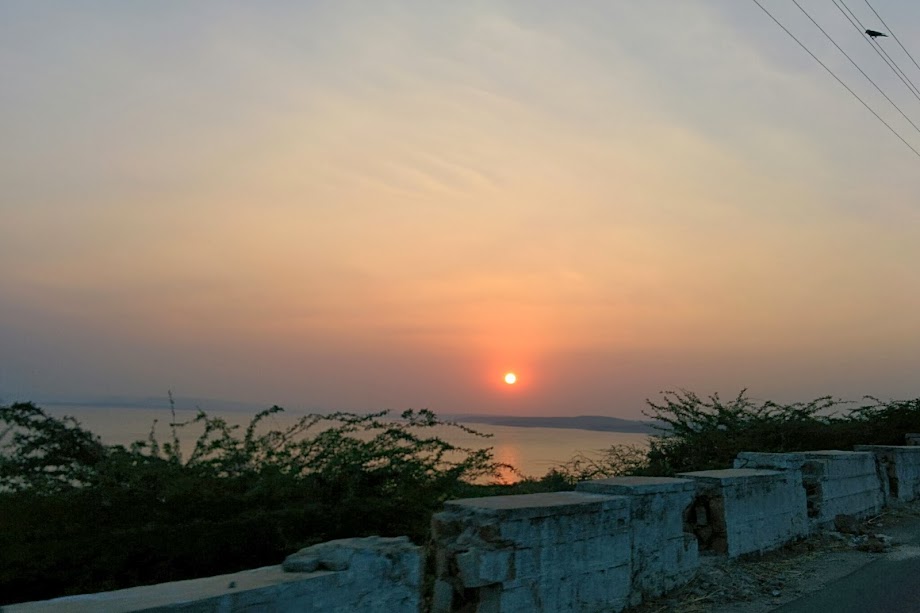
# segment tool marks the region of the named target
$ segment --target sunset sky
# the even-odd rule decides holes
[[[803,401],[818,396],[905,398],[920,396],[920,160],[752,2],[733,0],[489,0],[333,0],[292,2],[6,2],[0,5],[0,401],[176,394],[323,409],[430,408],[438,412],[639,417],[645,400],[670,387],[733,395],[746,386],[753,397]],[[766,6],[919,151],[920,136],[788,0],[764,0]],[[830,2],[799,1],[919,126],[920,104]],[[918,59],[920,52],[920,2],[875,0],[871,3]],[[863,0],[847,0],[862,22],[884,30]],[[882,43],[905,70],[914,66],[890,37]],[[511,370],[519,379],[512,387],[502,379]]]

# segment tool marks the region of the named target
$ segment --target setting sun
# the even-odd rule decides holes
[[[510,373],[505,374],[504,379],[505,383],[509,385],[511,385],[515,384],[517,380],[517,376],[513,373],[509,372]]]

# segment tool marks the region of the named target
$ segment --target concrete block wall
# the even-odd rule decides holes
[[[801,484],[801,472],[795,469],[780,471],[743,468],[682,473],[677,476],[694,480],[697,485],[697,496],[688,514],[688,522],[694,526],[701,548],[725,554],[732,558],[746,554],[766,552],[809,533],[805,492]]]
[[[576,491],[600,494],[630,496],[630,522],[632,537],[632,587],[630,603],[634,605],[646,599],[660,595],[689,581],[695,574],[699,566],[697,537],[691,532],[685,531],[684,514],[696,497],[696,486],[694,481],[686,479],[647,477],[618,477],[579,483]]]
[[[872,454],[864,452],[853,452],[829,450],[805,452],[806,463],[803,468],[803,477],[807,490],[812,493],[813,508],[810,514],[817,528],[826,528],[832,526],[835,518],[839,513],[861,517],[877,515],[883,508],[885,500]]]
[[[812,530],[831,527],[837,514],[844,514],[863,517],[878,514],[884,505],[884,497],[876,468],[875,456],[866,452],[824,451],[811,451],[796,453],[768,453],[744,452],[739,454],[734,463],[735,468],[763,468],[781,470],[797,470],[801,472],[802,485],[806,493],[807,513]]]
[[[878,472],[886,498],[890,501],[903,502],[911,501],[920,498],[920,446],[894,446],[860,445],[854,448],[858,451],[873,453],[876,459]]]
[[[630,498],[574,492],[554,493],[456,500],[445,503],[445,511],[434,516],[432,524],[436,555],[436,578],[432,608],[435,613],[461,611],[499,613],[551,611],[621,611],[627,604],[631,583],[631,559]]]
[[[683,473],[677,479],[626,477],[579,483],[578,491],[449,501],[432,522],[436,575],[431,610],[437,613],[458,611],[499,613],[574,611],[617,611],[690,581],[699,566],[699,550],[734,556],[768,551],[832,524],[836,514],[863,516],[877,514],[885,503],[920,499],[920,446],[858,446],[856,452],[740,453],[732,469]],[[370,538],[333,541],[302,550],[280,565],[218,576],[2,607],[2,613],[120,611],[207,613],[246,611],[292,611],[418,613],[422,608],[424,550],[404,538]]]
[[[423,551],[405,537],[389,538],[370,537],[332,541],[302,550],[288,558],[284,564],[200,579],[174,582],[2,607],[3,613],[87,613],[108,612],[183,613],[282,612],[293,611],[341,613],[367,612],[420,613],[422,606]]]

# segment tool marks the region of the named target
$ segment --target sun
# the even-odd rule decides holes
[[[504,382],[509,385],[514,385],[517,381],[517,377],[514,372],[509,372],[504,375]]]

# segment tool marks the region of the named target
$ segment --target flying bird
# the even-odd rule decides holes
[[[869,29],[865,30],[865,32],[867,35],[874,39],[878,37],[887,37],[887,34],[873,30]]]

